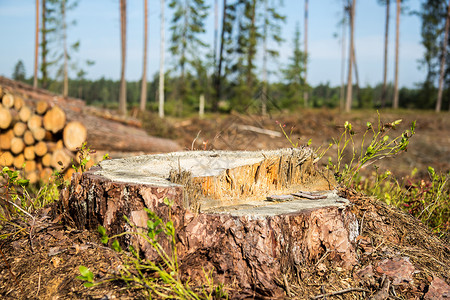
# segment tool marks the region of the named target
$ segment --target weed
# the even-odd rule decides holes
[[[280,128],[283,134],[293,148],[298,148],[301,139],[299,137],[295,143],[292,138],[292,134],[294,127],[291,127],[289,134],[285,131],[286,124],[282,124],[278,121],[276,121],[277,124]],[[331,148],[332,144],[330,143],[327,148],[322,148],[322,146],[316,149],[312,149],[316,155],[316,159],[315,157],[314,162],[318,161],[325,155],[327,151]],[[311,146],[312,142],[312,139],[309,139],[305,146]]]
[[[77,147],[76,149],[78,152],[78,157],[79,163],[78,167],[72,160],[72,167],[75,171],[76,172],[81,171],[79,172],[83,173],[87,171],[87,165],[88,163],[91,159],[91,155],[95,153],[96,151],[90,149],[86,142],[84,142],[81,147]]]
[[[391,123],[382,123],[379,116],[377,129],[369,122],[367,122],[365,131],[362,137],[361,145],[357,148],[354,141],[353,137],[355,133],[350,122],[345,122],[344,127],[344,131],[338,139],[333,139],[333,143],[337,149],[337,160],[335,164],[329,158],[328,168],[333,170],[338,182],[348,186],[352,184],[358,176],[361,169],[376,162],[377,161],[388,157],[392,157],[408,149],[409,140],[415,133],[415,120],[411,125],[410,130],[406,130],[399,136],[392,138],[387,134],[394,129],[400,124],[402,120],[397,120]],[[349,161],[345,156],[346,151],[348,147],[351,147],[351,157]],[[365,142],[370,137],[369,144]]]
[[[172,220],[165,222],[151,210],[144,208],[148,216],[146,232],[131,223],[128,218],[124,216],[126,222],[136,231],[125,232],[109,237],[106,232],[106,230],[103,226],[99,226],[98,230],[101,235],[101,240],[105,244],[112,240],[111,247],[118,252],[123,253],[124,263],[121,267],[119,273],[109,280],[119,280],[125,282],[130,285],[138,286],[144,289],[149,297],[156,296],[161,298],[180,299],[202,299],[227,298],[227,294],[221,285],[216,286],[213,281],[212,275],[204,270],[207,286],[201,288],[201,294],[199,294],[190,287],[188,282],[184,283],[181,281],[177,253],[175,228]],[[159,260],[154,262],[141,257],[138,250],[131,246],[128,247],[129,253],[123,252],[117,238],[131,234],[136,235],[144,239],[157,253]],[[84,281],[87,287],[99,284],[93,281],[93,274],[86,268],[80,265],[80,271],[81,275],[77,278]],[[160,243],[161,239],[168,239],[171,251],[167,252]],[[163,202],[170,207],[174,204],[166,198]]]

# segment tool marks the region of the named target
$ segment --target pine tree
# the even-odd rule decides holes
[[[440,61],[442,51],[443,37],[445,25],[446,13],[446,0],[428,0],[423,2],[420,16],[422,21],[421,34],[422,39],[421,43],[425,50],[423,60],[421,58],[419,67],[425,69],[426,75],[421,90],[423,102],[430,102],[430,100],[436,98],[436,90],[435,85],[438,78]],[[431,103],[421,103],[421,105],[431,108]]]
[[[300,30],[299,25],[297,23],[293,41],[294,49],[292,56],[289,59],[289,63],[283,71],[286,92],[288,105],[300,104],[302,99],[302,93],[305,89],[305,74],[306,70],[305,63],[305,53],[301,50],[300,39]],[[303,103],[304,105],[307,103]]]
[[[263,76],[262,99],[262,114],[265,115],[266,113],[267,98],[269,93],[267,88],[268,84],[268,77],[267,60],[270,58],[275,59],[279,56],[279,52],[276,48],[274,49],[269,49],[267,46],[269,41],[274,41],[278,46],[284,41],[281,36],[281,25],[280,23],[285,21],[285,17],[281,15],[276,11],[275,7],[282,5],[282,1],[271,1],[269,6],[268,0],[264,0],[263,25],[262,40],[263,38]]]
[[[187,78],[190,77],[193,70],[193,65],[197,63],[197,59],[203,49],[207,47],[200,37],[201,34],[205,32],[204,22],[207,16],[207,11],[209,7],[206,5],[204,0],[171,0],[168,6],[174,10],[171,27],[170,27],[172,34],[170,51],[176,61],[175,70],[180,72],[179,82],[177,91],[180,102],[178,106],[178,113],[181,114],[183,100],[186,100],[188,96]]]
[[[14,68],[14,70],[12,76],[13,79],[19,81],[25,81],[26,77],[25,67],[23,61],[21,60],[19,60],[16,64]]]
[[[67,19],[67,14],[78,6],[78,0],[45,0],[42,4],[46,6],[43,9],[43,15],[42,41],[41,45],[43,58],[41,64],[43,87],[45,87],[44,83],[47,79],[47,68],[51,66],[56,66],[56,78],[62,81],[63,85],[62,90],[63,97],[68,97],[69,87],[69,69],[78,73],[81,67],[74,62],[74,53],[78,51],[81,43],[77,41],[69,44],[68,37],[68,29],[77,23],[73,20],[69,22]],[[94,63],[90,61],[86,61],[88,66]],[[50,60],[47,59],[47,54],[50,54]]]

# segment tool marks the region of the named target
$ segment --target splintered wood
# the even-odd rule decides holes
[[[270,194],[278,194],[293,193],[312,186],[316,189],[329,189],[329,184],[316,175],[313,167],[314,153],[310,148],[299,148],[297,149],[285,149],[277,151],[255,152],[253,157],[261,157],[259,161],[246,164],[244,158],[243,165],[229,168],[225,167],[228,162],[236,159],[236,157],[221,153],[212,154],[211,160],[204,165],[213,169],[217,166],[220,170],[212,175],[199,174],[195,175],[181,167],[170,172],[169,181],[180,184],[184,187],[186,201],[191,208],[198,209],[207,209],[222,206],[237,205],[256,200],[263,200]]]

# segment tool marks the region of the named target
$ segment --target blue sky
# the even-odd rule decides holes
[[[120,76],[120,29],[119,0],[80,0],[77,8],[69,13],[68,18],[76,20],[77,24],[69,30],[69,41],[81,40],[80,50],[75,56],[78,61],[93,60],[96,64],[88,69],[87,77],[93,79],[105,78],[118,80]],[[308,82],[313,85],[329,82],[333,85],[340,85],[341,75],[341,47],[335,33],[342,33],[336,26],[342,14],[341,0],[309,0],[308,48],[310,57],[308,68]],[[2,33],[2,45],[0,49],[0,75],[11,77],[15,64],[21,59],[25,64],[27,77],[32,74],[34,49],[35,0],[0,0],[0,29]],[[376,0],[358,0],[356,5],[355,36],[356,53],[361,85],[374,85],[382,81],[383,49],[385,18],[385,7],[379,5]],[[420,43],[420,18],[404,14],[401,18],[399,86],[413,87],[415,83],[423,81],[425,74],[418,69],[418,60],[422,58],[424,50]],[[128,0],[127,57],[126,76],[128,80],[139,80],[142,74],[143,28],[143,0]],[[304,0],[284,0],[284,5],[278,9],[287,19],[283,29],[284,44],[278,48],[281,54],[279,59],[270,65],[275,72],[277,66],[284,65],[292,52],[292,40],[296,23],[299,22],[303,41]],[[148,76],[150,80],[159,67],[159,28],[160,0],[149,0],[149,27]],[[394,66],[395,14],[395,0],[391,3],[390,41],[388,68],[388,80],[393,82]],[[213,0],[209,0],[211,7],[207,23],[207,32],[203,38],[212,44],[213,36]],[[168,45],[169,32],[170,10],[166,7],[166,45]],[[409,10],[419,10],[421,1],[412,0],[407,2]],[[171,66],[171,59],[166,50],[166,69]]]

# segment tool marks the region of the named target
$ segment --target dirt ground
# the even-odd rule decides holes
[[[359,262],[352,271],[346,271],[336,266],[325,256],[314,265],[304,266],[278,283],[286,290],[286,298],[305,299],[312,297],[316,299],[388,299],[420,299],[434,291],[439,279],[450,284],[450,247],[448,242],[437,238],[411,217],[374,199],[357,194],[349,190],[341,190],[342,194],[352,202],[354,212],[362,227],[356,245]],[[96,276],[95,280],[99,281],[109,278],[123,263],[122,258],[111,249],[103,246],[97,233],[72,228],[64,223],[59,211],[49,208],[42,211],[32,219],[19,219],[6,223],[0,233],[5,238],[0,240],[0,299],[139,299],[144,297],[138,287],[131,288],[120,282],[113,281],[88,289],[76,278],[79,274],[78,268],[81,264],[90,268]],[[328,110],[305,110],[295,114],[282,112],[266,117],[235,114],[224,116],[208,116],[204,119],[192,118],[166,121],[165,128],[186,150],[218,149],[237,150],[275,149],[292,146],[286,138],[280,135],[280,123],[289,134],[292,130],[291,139],[296,142],[300,137],[300,144],[306,144],[310,138],[314,147],[327,144],[341,133],[346,120],[351,121],[357,133],[363,132],[367,121],[377,124],[377,114],[373,111],[356,112],[348,115]],[[381,168],[389,168],[399,177],[408,175],[416,167],[422,176],[426,176],[426,167],[433,166],[437,171],[446,172],[450,171],[450,114],[444,113],[439,115],[429,112],[383,112],[380,119],[384,122],[391,122],[398,119],[404,119],[396,132],[399,136],[413,120],[417,120],[416,132],[407,151],[396,158],[381,162]],[[242,291],[226,286],[231,299],[249,299],[258,297],[248,291]],[[337,292],[338,296],[328,295]]]
[[[321,109],[323,110],[302,110],[295,113],[279,111],[266,117],[242,114],[233,114],[225,116],[208,116],[203,119],[193,118],[169,122],[166,126],[172,126],[172,130],[177,141],[187,150],[195,149],[250,150],[285,148],[293,146],[281,131],[280,124],[294,143],[305,144],[311,139],[313,148],[325,147],[342,133],[345,121],[352,123],[355,133],[355,144],[357,148],[369,121],[376,127],[378,123],[378,115],[376,110],[356,111],[349,114],[339,112],[335,110]],[[389,133],[390,137],[399,136],[405,130],[409,129],[412,122],[416,120],[416,133],[411,140],[407,152],[403,153],[392,159],[381,160],[377,165],[382,169],[389,169],[399,178],[410,174],[413,169],[417,168],[420,176],[427,176],[427,166],[431,166],[439,172],[446,173],[450,171],[450,114],[419,111],[403,111],[399,112],[381,111],[379,120],[383,123],[388,123],[401,119],[402,123],[396,129]],[[329,157],[335,158],[337,147],[332,147],[325,155],[321,163],[326,164]],[[257,132],[258,128],[268,130],[264,133]],[[374,170],[373,166],[366,169],[370,173]]]

